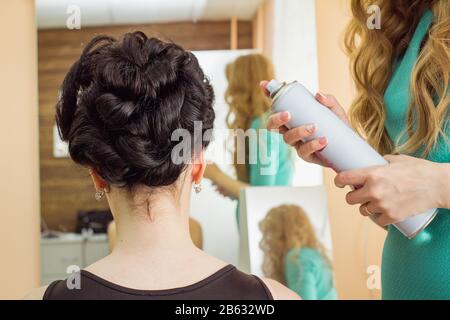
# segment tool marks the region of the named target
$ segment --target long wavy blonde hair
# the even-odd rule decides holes
[[[264,253],[264,259],[262,268],[265,276],[280,282],[286,285],[284,270],[285,258],[289,251],[293,249],[300,249],[304,247],[314,249],[320,252],[331,268],[331,263],[327,255],[325,248],[317,238],[315,232],[305,211],[300,207],[296,205],[283,205],[278,207],[271,209],[266,216],[260,223],[260,229],[262,232],[262,239],[260,243],[260,247]]]
[[[450,2],[446,0],[352,0],[351,7],[353,18],[348,27],[346,34],[345,45],[351,61],[352,74],[356,83],[357,96],[350,110],[350,118],[355,128],[376,148],[383,154],[394,153],[421,153],[423,157],[428,155],[435,145],[440,136],[447,142],[443,129],[446,124],[450,99],[448,92],[450,68]],[[393,66],[397,58],[401,57],[405,52],[421,17],[427,9],[432,9],[435,19],[414,69],[411,82],[412,99],[409,110],[406,129],[403,136],[404,143],[400,144],[399,141],[391,141],[384,126],[386,113],[383,96],[393,71]],[[370,5],[378,5],[381,10],[381,29],[370,30],[366,25],[368,17],[367,10]]]
[[[261,117],[271,108],[271,101],[263,92],[260,87],[261,81],[275,78],[273,66],[269,59],[260,54],[252,54],[239,57],[232,63],[227,66],[226,70],[226,74],[228,81],[228,87],[225,93],[225,100],[229,106],[229,111],[226,119],[229,129],[240,129],[247,131],[250,127],[252,121],[256,118]],[[234,164],[238,179],[245,182],[249,181],[246,164],[239,164],[236,160],[236,147],[233,151]],[[246,162],[248,158],[248,146],[245,147],[246,153]],[[236,141],[236,143],[245,144],[245,141]]]

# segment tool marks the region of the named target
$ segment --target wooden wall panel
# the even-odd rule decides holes
[[[67,71],[80,54],[84,44],[97,34],[106,34],[118,37],[124,33],[139,30],[143,31],[149,36],[153,36],[173,41],[190,50],[217,50],[230,48],[230,21],[225,21],[214,22],[180,23],[128,26],[119,26],[84,28],[80,30],[52,29],[38,31],[39,119],[40,149],[40,173],[41,213],[46,223],[50,228],[63,231],[74,231],[76,212],[80,210],[103,209],[107,207],[106,201],[98,202],[94,199],[94,190],[87,170],[74,164],[70,159],[53,158],[53,133],[55,104],[58,96],[58,89]],[[253,44],[252,35],[252,21],[238,21],[238,49],[251,48]]]

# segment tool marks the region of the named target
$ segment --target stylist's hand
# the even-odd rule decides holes
[[[365,216],[372,216],[379,225],[384,226],[406,220],[410,216],[421,213],[433,208],[441,208],[445,207],[449,197],[448,193],[449,169],[444,165],[421,159],[400,155],[402,156],[385,156],[390,163],[388,166],[373,167],[342,172],[336,176],[335,183],[337,187],[354,186],[363,186],[359,189],[348,193],[346,197],[347,202],[352,205],[360,204],[360,213]]]
[[[321,150],[327,146],[328,142],[327,137],[323,137],[304,143],[303,141],[308,138],[316,132],[318,128],[317,124],[312,123],[308,125],[288,130],[285,125],[290,121],[291,117],[288,111],[271,115],[268,120],[267,127],[270,130],[277,130],[282,134],[286,143],[294,147],[297,151],[299,157],[306,161],[328,167],[330,165],[317,157],[316,152]],[[329,108],[343,121],[350,126],[349,121],[344,110],[337,101],[334,96],[317,93],[315,97],[317,101]]]

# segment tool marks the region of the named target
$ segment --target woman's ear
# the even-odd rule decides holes
[[[200,184],[202,180],[206,167],[206,162],[204,158],[204,150],[202,150],[196,157],[196,158],[192,165],[192,181],[197,184]]]
[[[90,167],[89,172],[90,174],[94,184],[95,188],[97,191],[101,191],[109,188],[109,187],[106,181],[99,175],[95,169],[91,168]]]

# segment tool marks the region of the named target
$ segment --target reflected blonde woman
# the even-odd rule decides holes
[[[294,205],[282,205],[282,206],[271,209],[260,225],[263,237],[260,246],[264,253],[263,270],[266,277],[276,280],[284,284],[297,293],[305,300],[337,300],[337,294],[335,289],[331,264],[324,247],[318,239],[306,213],[301,207]]]
[[[240,139],[236,139],[236,147],[233,151],[234,165],[237,179],[232,178],[220,170],[217,165],[209,165],[204,175],[213,182],[221,193],[233,199],[237,199],[241,189],[249,185],[254,186],[287,186],[291,184],[294,173],[294,165],[289,148],[284,143],[279,135],[268,132],[263,139],[258,138],[257,145],[253,145],[255,141]],[[229,106],[229,111],[227,119],[229,129],[246,131],[250,129],[255,131],[266,130],[265,125],[270,112],[271,102],[260,89],[259,85],[262,80],[275,77],[273,65],[267,58],[260,54],[250,54],[238,58],[225,69],[228,81],[228,87],[225,95],[225,99]],[[245,150],[245,158],[243,163],[239,163],[242,158],[237,154],[237,150]],[[265,174],[264,168],[271,168],[271,174]]]

